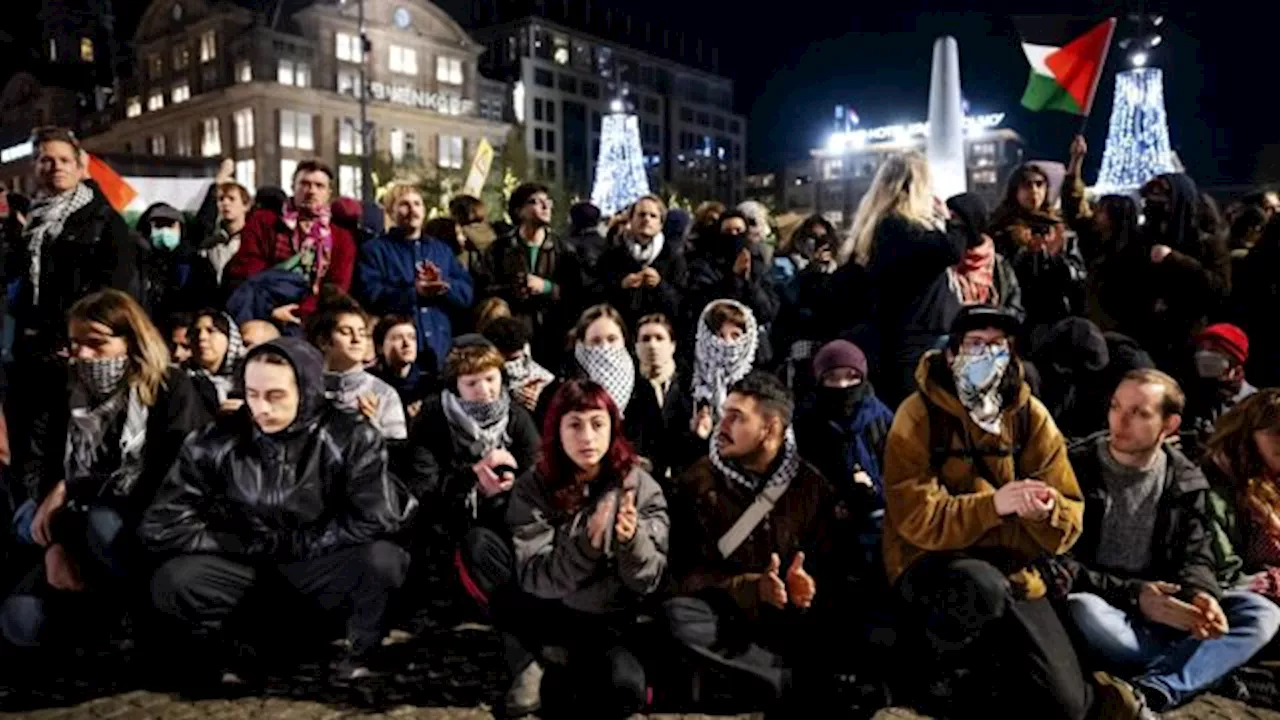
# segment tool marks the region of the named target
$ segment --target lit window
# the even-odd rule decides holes
[[[390,45],[389,69],[393,72],[411,75],[417,75],[418,69],[415,50],[395,45]]]
[[[190,99],[190,88],[188,83],[182,83],[173,87],[171,95],[173,104],[178,104],[186,101]]]
[[[126,105],[126,116],[132,118],[141,115],[142,109],[141,99],[136,96],[129,98]]]
[[[80,41],[80,57],[83,62],[91,63],[94,62],[95,56],[93,39],[88,38],[82,38]]]
[[[190,62],[190,51],[188,46],[184,44],[174,48],[173,57],[173,66],[175,70],[181,70],[187,68]]]
[[[357,166],[347,165],[339,165],[339,195],[343,197],[359,198],[362,197],[362,177],[361,168]]]
[[[166,154],[166,139],[163,134],[150,136],[148,143],[149,151],[151,155],[162,156]]]
[[[254,111],[250,108],[245,108],[234,113],[233,118],[235,132],[236,144],[236,149],[252,148],[255,142],[254,131]]]
[[[389,153],[394,162],[401,162],[405,154],[405,132],[397,128],[392,128],[389,133]]]
[[[446,169],[461,169],[463,165],[463,152],[464,145],[463,138],[459,136],[439,135],[438,140],[438,167]]]
[[[339,122],[339,154],[346,155],[363,155],[363,144],[361,134],[354,120],[348,119],[341,119]]]
[[[157,92],[149,96],[147,106],[148,111],[154,111],[162,109],[165,105],[163,93]]]
[[[200,41],[200,59],[202,63],[210,62],[216,58],[217,54],[216,31],[209,30],[201,34]]]
[[[250,61],[246,60],[240,60],[236,66],[236,74],[237,82],[242,83],[248,83],[253,81],[252,65]]]
[[[462,61],[460,59],[438,56],[436,60],[437,69],[436,72],[436,78],[438,82],[460,85],[463,81]]]
[[[297,62],[295,69],[295,85],[298,87],[311,87],[309,65],[303,62]]]
[[[305,150],[314,150],[314,140],[311,114],[286,110],[280,110],[280,126],[279,143],[281,147]]]
[[[192,154],[192,142],[190,130],[188,129],[184,132],[180,131],[176,136],[175,149],[175,155],[182,157],[190,157]]]
[[[294,81],[294,63],[290,60],[280,59],[278,65],[277,82],[286,85],[293,85]]]
[[[298,164],[298,160],[288,159],[282,159],[280,167],[280,184],[290,189],[292,195],[293,179]]]
[[[202,132],[201,154],[205,157],[216,157],[222,155],[222,148],[220,134],[220,124],[219,119],[215,117],[203,119],[202,124],[203,134]]]
[[[235,179],[248,190],[250,194],[254,194],[256,187],[256,165],[253,159],[239,160],[235,163]]]
[[[277,81],[284,85],[294,85],[298,87],[310,87],[309,67],[307,63],[282,58],[278,63]]]
[[[361,41],[359,36],[340,32],[336,34],[336,55],[339,60],[358,63],[363,61],[363,55],[361,47]]]

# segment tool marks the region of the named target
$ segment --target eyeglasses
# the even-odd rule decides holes
[[[1003,338],[989,342],[983,340],[978,338],[964,340],[960,347],[961,354],[973,356],[982,354],[989,348],[995,350],[1008,350],[1010,346],[1007,338]]]

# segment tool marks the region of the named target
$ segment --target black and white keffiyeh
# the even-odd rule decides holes
[[[702,311],[696,327],[695,350],[695,361],[692,391],[695,407],[705,403],[711,407],[713,422],[718,422],[722,406],[731,385],[744,377],[751,371],[758,345],[758,325],[753,313],[749,308],[736,301],[724,299],[712,302]],[[724,303],[730,304],[740,309],[746,316],[747,328],[741,337],[733,341],[724,341],[706,325],[706,316],[713,306]]]
[[[579,341],[575,346],[575,358],[580,366],[593,381],[603,386],[618,407],[620,413],[624,414],[633,394],[636,376],[635,362],[625,347],[588,347]]]
[[[76,360],[70,395],[71,410],[64,453],[64,476],[69,485],[94,477],[95,464],[102,456],[108,433],[122,411],[126,413],[119,443],[120,465],[112,471],[104,488],[119,496],[126,496],[131,493],[143,471],[147,424],[149,409],[142,403],[136,388],[130,387],[125,380],[129,357],[93,360]]]
[[[191,373],[194,377],[199,377],[207,379],[217,391],[219,403],[225,402],[234,389],[238,370],[247,353],[239,328],[233,319],[224,313],[229,328],[227,350],[222,363],[216,371],[210,371],[193,362]]]
[[[645,266],[651,265],[656,259],[661,252],[665,244],[665,238],[663,233],[659,232],[647,245],[643,245],[633,237],[627,237],[627,243],[633,258]]]
[[[508,431],[510,412],[510,395],[504,391],[496,401],[487,403],[465,401],[450,389],[441,392],[442,407],[456,449],[465,451],[467,457],[481,459],[492,450],[509,447],[511,440]]]
[[[789,483],[797,476],[801,462],[793,429],[789,426],[784,437],[783,458],[777,469],[762,485],[758,485],[750,480],[745,474],[721,458],[715,434],[711,434],[709,458],[713,466],[731,481],[754,494],[767,488]]]
[[[62,233],[66,221],[72,214],[85,207],[93,200],[93,193],[84,183],[79,183],[75,188],[56,195],[47,196],[36,201],[31,210],[29,222],[24,232],[30,257],[29,278],[32,288],[32,303],[38,305],[40,289],[41,257],[44,244],[56,238]]]
[[[522,356],[515,360],[509,360],[504,363],[504,369],[512,391],[518,390],[528,385],[539,382],[548,383],[554,380],[554,375],[532,359],[530,348],[526,343]]]

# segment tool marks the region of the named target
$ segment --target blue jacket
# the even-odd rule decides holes
[[[845,422],[835,421],[818,409],[811,398],[798,411],[796,421],[796,434],[801,456],[817,467],[842,492],[851,488],[854,474],[859,468],[868,474],[874,486],[874,498],[863,498],[873,503],[869,510],[883,508],[883,455],[888,432],[895,414],[871,391],[859,404],[852,418]]]
[[[457,260],[452,250],[446,243],[434,238],[407,241],[399,231],[394,230],[368,242],[361,248],[356,271],[359,296],[367,310],[377,315],[402,314],[415,318],[420,352],[428,348],[434,353],[438,368],[442,366],[453,340],[450,312],[470,309],[474,296],[473,283],[470,274]],[[436,297],[424,298],[418,294],[415,287],[416,269],[419,263],[431,261],[440,269],[443,281],[449,284],[448,292]]]

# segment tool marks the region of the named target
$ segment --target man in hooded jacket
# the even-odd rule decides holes
[[[253,348],[241,372],[248,407],[195,435],[182,450],[151,507],[146,511],[139,533],[146,547],[166,557],[152,579],[152,601],[162,614],[203,632],[220,632],[223,619],[244,600],[251,588],[276,578],[325,611],[345,610],[347,651],[332,667],[336,675],[350,679],[366,675],[365,659],[381,642],[383,618],[391,593],[403,583],[409,560],[407,552],[386,540],[411,513],[416,502],[400,492],[389,472],[386,445],[377,430],[358,416],[330,408],[324,397],[323,360],[318,350],[296,338],[281,338]]]
[[[146,209],[136,223],[135,230],[145,242],[143,253],[143,281],[147,307],[153,317],[164,318],[179,313],[191,313],[213,304],[219,296],[217,275],[210,261],[198,253],[193,243],[194,235],[185,225],[183,212],[166,203],[156,203]]]

